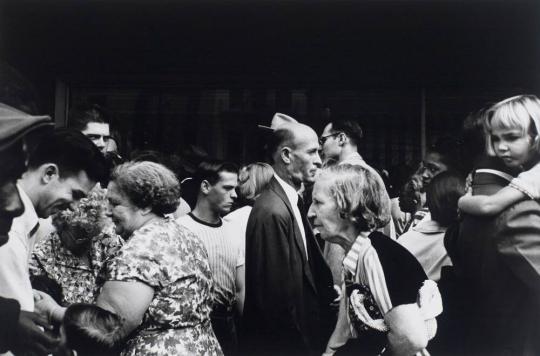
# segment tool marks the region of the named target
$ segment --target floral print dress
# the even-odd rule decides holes
[[[99,287],[96,281],[106,260],[115,254],[123,245],[122,238],[114,233],[114,227],[111,223],[97,236],[92,241],[89,251],[89,265],[82,262],[80,258],[74,255],[62,243],[59,234],[55,231],[38,243],[34,249],[30,263],[30,273],[34,277],[43,275],[58,283],[61,288],[62,294],[61,304],[65,306],[75,303],[94,303]]]
[[[207,253],[201,240],[170,218],[152,220],[139,229],[135,231],[116,256],[108,262],[103,270],[102,281],[133,281],[145,283],[154,289],[154,297],[144,315],[143,322],[131,335],[121,355],[223,355],[210,323],[212,280]]]

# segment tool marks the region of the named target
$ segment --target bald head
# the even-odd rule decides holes
[[[287,123],[278,127],[274,132],[272,136],[273,145],[271,147],[275,170],[280,177],[295,187],[299,188],[302,182],[307,183],[313,183],[321,165],[321,160],[318,154],[318,138],[316,133],[313,129],[306,125],[298,123]]]

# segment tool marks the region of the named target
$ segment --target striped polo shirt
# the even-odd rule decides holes
[[[215,305],[227,307],[231,307],[235,304],[236,294],[236,268],[244,265],[245,261],[242,240],[244,237],[236,233],[232,226],[220,219],[220,223],[214,224],[208,223],[197,218],[191,213],[177,219],[177,222],[191,231],[203,241],[208,253],[210,267],[212,271],[214,283],[214,301]]]

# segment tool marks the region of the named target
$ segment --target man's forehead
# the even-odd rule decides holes
[[[428,163],[433,164],[442,164],[442,157],[439,153],[435,152],[428,152],[423,160],[426,165]]]
[[[109,125],[108,123],[90,122],[89,122],[84,130],[82,130],[82,133],[87,135],[90,134],[97,134],[105,136],[107,136],[110,134],[110,130]]]
[[[238,174],[234,172],[222,171],[220,172],[219,173],[219,179],[218,183],[231,183],[236,184],[238,180]]]

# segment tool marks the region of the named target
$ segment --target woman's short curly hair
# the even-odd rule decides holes
[[[157,163],[146,161],[138,162],[127,162],[116,167],[113,172],[111,178],[122,192],[127,196],[134,205],[140,208],[145,208],[150,207],[154,213],[161,215],[172,213],[177,209],[180,199],[180,185],[178,180],[174,173],[164,166]]]
[[[385,226],[390,220],[390,199],[383,183],[373,172],[361,166],[346,164],[333,166],[323,169],[318,179],[329,181],[328,187],[330,195],[335,199],[340,214],[343,218],[347,218],[362,231],[371,231]]]

